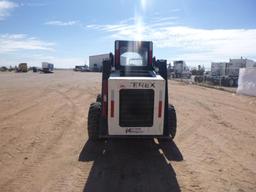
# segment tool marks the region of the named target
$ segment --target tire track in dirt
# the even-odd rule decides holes
[[[39,105],[45,105],[46,101],[52,97],[52,94],[54,90],[49,89],[49,85],[47,88],[46,87],[42,93],[42,95],[38,100],[38,97],[33,101],[36,102],[20,110],[15,112],[11,115],[9,115],[3,118],[1,118],[3,126],[2,130],[6,130],[9,128],[15,128],[14,126],[10,126],[8,122],[12,122],[12,120],[14,117],[15,116],[21,116],[30,110],[37,108],[43,108]],[[16,138],[20,137],[22,135],[18,135],[14,137],[9,139],[9,141],[7,141],[2,145],[0,147],[0,151],[2,147],[6,147],[7,146],[11,143],[15,143],[12,141]],[[7,126],[4,125],[7,124]],[[22,134],[22,133],[23,132],[19,133]],[[41,124],[41,121],[40,122]]]
[[[242,165],[240,162],[233,158],[233,156],[227,153],[221,148],[212,140],[208,137],[198,134],[196,136],[198,139],[197,144],[192,146],[192,150],[199,148],[202,150],[198,151],[197,149],[197,154],[194,154],[195,158],[191,159],[190,166],[196,166],[199,172],[201,183],[203,184],[204,188],[210,191],[228,191],[232,188],[237,189],[234,191],[251,191],[255,185],[256,181],[252,179],[255,178],[256,174]],[[243,177],[246,182],[240,180],[241,177],[237,179],[237,175],[243,175]],[[207,179],[203,177],[203,172],[207,174]],[[206,181],[206,179],[210,181],[208,184]],[[212,178],[210,180],[208,178]]]
[[[64,93],[60,91],[56,91],[57,94],[61,96],[64,100],[66,102],[67,102],[70,107],[71,111],[69,114],[71,115],[69,118],[70,120],[64,118],[56,122],[55,121],[55,126],[60,127],[66,129],[60,129],[58,130],[58,134],[56,135],[52,138],[50,144],[48,141],[47,146],[49,147],[46,147],[43,151],[41,150],[36,161],[32,162],[26,166],[22,169],[18,171],[16,178],[22,178],[21,184],[22,183],[26,183],[24,180],[28,181],[33,179],[31,178],[33,177],[31,173],[39,166],[40,167],[41,162],[44,162],[47,155],[47,154],[51,154],[51,151],[54,151],[58,143],[61,139],[67,130],[71,125],[73,123],[71,120],[75,118],[76,112],[76,106],[73,102],[66,94],[72,90],[73,89],[70,89],[64,92]],[[54,111],[53,114],[56,113],[62,112],[67,108],[65,103],[63,104]],[[10,186],[15,185],[15,182],[17,182],[16,179],[12,179],[14,180],[10,180],[1,186],[7,187],[5,186]],[[40,136],[37,136],[39,139],[40,140]],[[30,148],[33,146],[29,146]],[[19,183],[16,184],[17,185],[19,185]],[[45,136],[44,134],[43,139]]]
[[[84,172],[85,170],[83,165],[81,164],[76,164],[78,157],[76,154],[74,158],[71,161],[74,166],[73,167],[67,166],[60,171],[59,171],[57,176],[53,178],[52,179],[44,188],[43,191],[80,191],[82,187],[83,189],[84,183],[84,178],[87,177]],[[98,89],[87,89],[89,90],[77,89],[79,90],[77,94],[73,94],[73,100],[76,101],[77,105],[81,105],[82,104],[78,102],[82,99],[87,101],[85,105],[83,105],[87,108],[83,110],[80,110],[85,118],[84,119],[83,123],[78,126],[83,126],[83,131],[86,132],[87,115],[88,111],[88,103],[94,102],[97,94],[99,92]],[[86,139],[87,135],[83,134],[86,137],[83,137],[79,145],[80,146],[79,148],[75,148],[76,153],[77,154],[79,154],[80,150]],[[76,135],[72,138],[78,138],[78,135],[81,135],[81,132],[77,132],[73,133]],[[71,135],[66,135],[66,140],[70,140],[71,139]],[[85,91],[87,94],[85,99],[81,93],[84,93]],[[87,163],[86,167],[91,166],[91,163]]]
[[[53,91],[49,88],[51,86],[47,86],[46,88],[41,91],[38,95],[33,96],[32,102],[30,99],[30,103],[33,103],[29,105],[20,109],[19,109],[12,113],[6,116],[0,118],[1,121],[4,121],[14,117],[14,116],[18,116],[18,115],[23,113],[29,110],[37,105],[41,103],[46,99],[47,99],[49,98],[44,98],[52,92],[49,91]]]
[[[243,114],[243,108],[232,106],[229,102],[237,103],[237,98],[232,98],[232,101],[227,100],[221,102],[217,100],[213,100],[212,96],[206,97],[204,94],[200,95],[190,95],[188,90],[187,94],[181,93],[174,101],[187,107],[182,110],[183,114],[186,110],[197,109],[198,113],[193,115],[194,111],[190,112],[186,120],[195,123],[186,128],[187,123],[182,123],[182,127],[178,127],[178,134],[176,140],[178,145],[185,151],[184,156],[187,165],[184,165],[184,161],[182,166],[175,166],[180,173],[184,171],[184,166],[196,173],[197,182],[200,181],[200,187],[203,187],[204,191],[254,191],[256,184],[252,179],[256,177],[253,168],[253,164],[250,164],[250,161],[245,162],[245,159],[239,158],[239,153],[245,157],[250,157],[249,153],[245,153],[242,151],[247,151],[241,143],[248,143],[249,138],[253,144],[253,131],[248,132],[248,130],[242,129],[233,124],[235,122],[231,115],[235,109],[239,116],[248,115],[248,119],[252,120],[253,114],[250,110]],[[188,179],[187,177],[181,178],[182,187],[189,186],[186,182]],[[238,156],[234,156],[234,151],[238,152]],[[190,187],[184,191],[192,191]],[[225,113],[221,112],[225,109]],[[223,105],[218,103],[224,103]]]
[[[170,89],[172,102],[176,108],[178,116],[178,130],[175,142],[183,154],[184,160],[179,162],[173,161],[168,161],[164,154],[161,155],[159,150],[145,143],[143,148],[139,145],[133,146],[140,149],[139,153],[135,154],[135,150],[124,142],[122,147],[114,143],[95,160],[87,162],[78,162],[78,156],[86,140],[86,129],[87,115],[89,103],[95,101],[95,97],[100,91],[100,75],[89,73],[57,72],[49,79],[40,78],[42,82],[38,82],[27,91],[31,91],[31,97],[26,93],[23,106],[21,97],[17,110],[27,106],[29,97],[33,103],[37,94],[33,94],[33,90],[43,82],[50,85],[44,98],[49,98],[17,115],[16,119],[10,118],[5,120],[1,127],[7,133],[2,140],[11,142],[0,149],[1,154],[5,153],[0,159],[5,161],[0,163],[0,185],[1,191],[80,191],[97,187],[100,183],[109,186],[113,180],[116,181],[113,187],[119,186],[123,187],[130,183],[136,189],[146,189],[150,190],[150,186],[154,187],[158,186],[163,191],[172,185],[171,180],[176,178],[181,191],[255,191],[256,186],[255,179],[256,170],[254,164],[256,155],[255,144],[255,130],[251,128],[255,121],[254,116],[253,99],[240,96],[232,96],[228,93],[207,89],[201,89],[194,86],[176,84],[171,82],[172,89]],[[7,110],[11,114],[16,110]],[[105,183],[104,178],[109,182]]]
[[[84,184],[84,170],[82,165],[81,164],[77,164],[77,165],[72,167],[68,166],[62,167],[62,171],[58,171],[58,173],[55,177],[54,176],[50,182],[49,181],[45,187],[44,185],[43,191],[80,191]],[[73,95],[72,100],[76,101],[77,105],[81,105],[78,101],[82,99],[88,102],[88,101],[92,101],[92,103],[95,99],[95,93],[91,92],[92,88],[88,93],[88,89],[86,92],[86,97],[85,99],[83,93],[86,91],[79,89],[78,88],[78,92],[75,94],[71,94]],[[71,135],[66,135],[65,140],[70,140],[70,139],[78,137],[78,135],[81,135],[81,133],[76,131],[74,131],[73,136]],[[84,113],[83,114],[87,117],[88,108],[86,111],[82,110],[77,110]],[[78,157],[74,156],[75,158],[72,159],[72,164],[76,163]],[[80,152],[79,148],[77,148],[73,149],[78,153]],[[83,144],[86,139],[86,137],[84,137],[81,144],[79,145]],[[85,130],[86,126],[85,125],[83,130]],[[83,122],[83,126],[85,122]],[[88,106],[88,103],[87,105],[84,106]],[[87,121],[86,118],[85,121]]]

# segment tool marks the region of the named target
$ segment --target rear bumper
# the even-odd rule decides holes
[[[108,129],[107,120],[103,118],[101,118],[100,123],[100,129],[99,138],[115,138],[119,139],[117,138],[129,139],[129,138],[133,139],[135,138],[144,139],[161,138],[166,139],[171,138],[170,135],[165,134],[157,135],[130,135],[126,134],[122,135],[110,135],[108,131]]]

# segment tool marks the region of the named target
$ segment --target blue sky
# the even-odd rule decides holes
[[[97,0],[90,1],[84,0],[70,1],[56,0],[52,1],[48,0],[0,0],[0,65],[16,65],[21,62],[27,62],[32,66],[40,66],[42,61],[52,62],[58,67],[71,67],[88,62],[88,55],[113,52],[114,40],[118,39],[141,40],[151,40],[154,44],[154,54],[157,58],[166,59],[170,62],[177,59],[184,59],[189,65],[194,66],[200,64],[208,67],[212,61],[227,61],[232,58],[246,57],[250,59],[256,59],[256,0],[214,0],[210,1],[202,0],[116,0],[101,1]]]

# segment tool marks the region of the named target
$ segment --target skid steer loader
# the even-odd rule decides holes
[[[128,138],[140,137],[147,138],[174,138],[176,133],[176,113],[174,107],[168,103],[168,90],[167,67],[166,60],[157,60],[152,57],[153,53],[153,43],[148,41],[123,41],[117,40],[115,43],[115,56],[111,52],[108,60],[103,61],[102,84],[102,89],[95,102],[90,105],[88,116],[88,137],[92,140],[97,140],[103,138],[113,138],[117,137]]]

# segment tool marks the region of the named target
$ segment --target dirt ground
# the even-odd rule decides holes
[[[169,96],[177,111],[178,125],[177,135],[174,141],[163,143],[156,140],[109,140],[97,144],[87,141],[87,114],[90,103],[94,101],[100,90],[101,75],[94,73],[83,73],[68,71],[57,71],[53,74],[28,73],[24,74],[10,73],[0,73],[0,191],[17,191],[21,192],[44,191],[96,191],[132,191],[136,192],[149,191],[209,191],[252,192],[256,191],[256,98],[236,95],[231,93],[177,82],[169,81]]]

